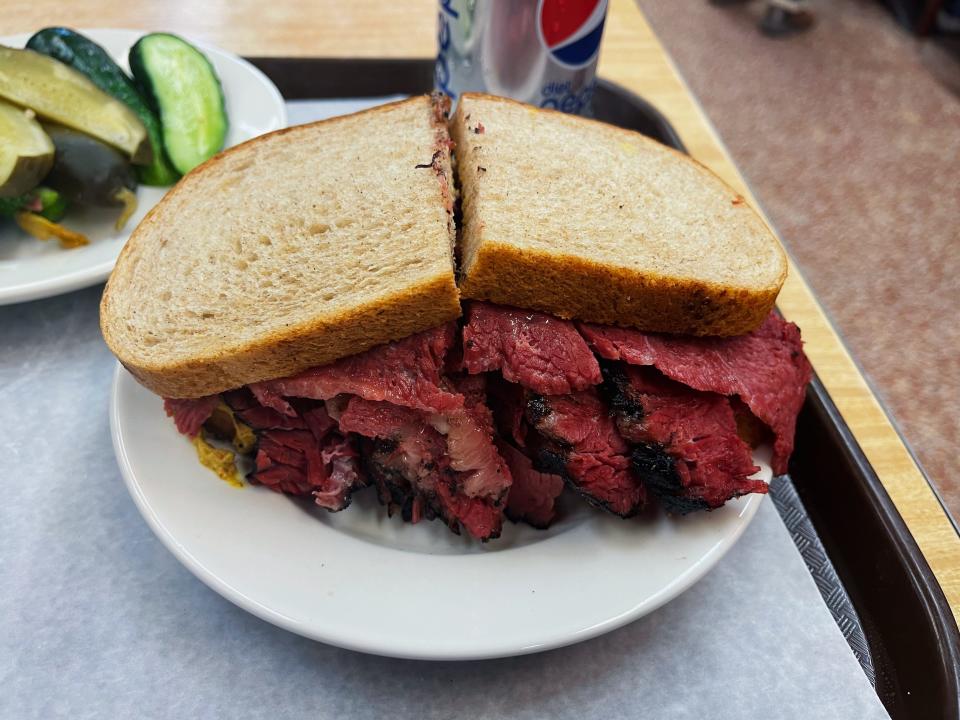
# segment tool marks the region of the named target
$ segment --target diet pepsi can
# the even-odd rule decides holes
[[[435,68],[435,87],[455,100],[462,92],[477,91],[509,97],[534,105],[579,114],[589,114],[592,96],[596,85],[596,66],[607,10],[607,0],[439,0],[438,55]]]

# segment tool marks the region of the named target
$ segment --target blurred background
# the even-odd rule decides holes
[[[956,518],[960,518],[960,477],[957,460],[960,445],[960,116],[960,29],[960,3],[899,0],[807,0],[815,24],[805,31],[774,39],[758,31],[767,9],[765,1],[714,4],[701,0],[638,2],[710,119],[829,315]]]

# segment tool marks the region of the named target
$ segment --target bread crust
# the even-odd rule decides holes
[[[491,236],[479,217],[480,245],[469,267],[462,270],[459,287],[463,297],[540,310],[563,317],[666,333],[727,336],[742,334],[757,328],[773,308],[787,273],[786,254],[776,237],[762,219],[757,215],[769,236],[770,245],[778,255],[779,271],[764,288],[748,288],[731,286],[593,262],[585,257],[526,248],[522,250]],[[755,213],[739,194],[708,168],[685,154],[638,133],[588,118],[577,118],[577,122],[594,124],[612,136],[639,139],[690,163],[712,183],[718,183],[728,191],[732,203],[746,212]],[[461,100],[474,98],[496,103],[519,106],[532,113],[569,118],[565,114],[550,109],[536,108],[514,100],[481,93],[465,93]],[[466,142],[464,109],[468,103],[461,102],[450,124],[451,136],[459,143]]]
[[[254,382],[286,376],[351,355],[390,341],[400,339],[459,317],[461,312],[457,290],[452,274],[439,276],[428,285],[353,309],[349,312],[316,320],[310,323],[268,335],[257,341],[236,349],[197,356],[181,362],[156,365],[142,363],[118,353],[108,325],[101,326],[108,345],[124,366],[141,384],[161,396],[175,398],[192,398],[213,394]]]
[[[376,107],[353,114],[278,130],[229,148],[191,171],[145,216],[122,250],[105,288],[100,305],[100,328],[106,344],[121,363],[145,387],[164,397],[189,398],[213,394],[254,382],[290,375],[442,324],[461,315],[459,296],[451,257],[450,270],[417,286],[338,313],[328,312],[309,321],[271,333],[243,345],[220,349],[181,360],[156,363],[140,360],[118,328],[124,320],[114,309],[114,294],[124,292],[123,276],[140,243],[146,241],[164,206],[181,194],[192,192],[199,177],[216,172],[223,158],[274,137],[300,131],[304,128],[339,122],[351,117],[384,113],[396,105],[423,100],[417,97]],[[431,123],[437,128],[436,150],[449,155],[445,116],[448,100],[435,96],[430,98]],[[435,162],[438,203],[449,207],[452,181],[446,174],[451,164]]]
[[[772,286],[762,293],[701,282],[663,277],[597,264],[576,256],[518,250],[512,246],[486,239],[480,248],[469,275],[461,280],[460,290],[463,297],[543,311],[560,317],[668,333],[728,336],[744,334],[758,327],[773,308],[780,286]]]

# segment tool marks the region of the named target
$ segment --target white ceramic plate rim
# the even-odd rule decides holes
[[[763,496],[753,495],[740,499],[739,522],[684,572],[654,593],[624,612],[611,615],[601,622],[577,630],[557,632],[545,626],[533,642],[512,637],[488,638],[479,646],[453,647],[418,635],[416,642],[401,643],[386,641],[358,630],[358,623],[330,621],[329,613],[318,611],[311,621],[298,621],[260,601],[249,592],[232,584],[209,568],[204,558],[196,556],[167,526],[151,504],[137,478],[137,469],[131,459],[126,438],[128,424],[137,422],[137,418],[125,414],[120,402],[121,390],[125,383],[137,387],[134,378],[118,363],[113,378],[110,403],[110,423],[114,449],[124,481],[138,509],[156,535],[177,559],[204,583],[229,601],[260,618],[294,633],[343,648],[380,655],[414,659],[443,660],[470,660],[521,655],[561,647],[593,638],[623,626],[653,611],[682,593],[706,574],[737,541],[757,512]]]
[[[74,270],[57,274],[41,279],[20,283],[0,285],[0,305],[22,302],[54,296],[87,287],[106,280],[117,261],[115,256]],[[285,101],[273,82],[259,69],[239,56],[209,43],[183,36],[209,56],[219,56],[237,64],[248,72],[251,80],[258,82],[271,97],[281,128],[287,126],[287,117]],[[120,28],[82,28],[77,31],[96,41],[103,41],[101,36],[105,34],[118,35],[130,35],[131,42],[151,31]],[[0,44],[21,48],[34,33],[20,33],[0,37]]]

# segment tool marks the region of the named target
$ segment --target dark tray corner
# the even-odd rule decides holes
[[[949,605],[926,560],[876,474],[820,380],[815,377],[797,424],[796,449],[790,465],[790,476],[823,545],[858,614],[869,644],[876,673],[876,691],[892,718],[960,718],[960,633]]]

